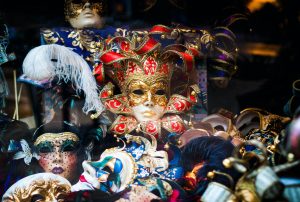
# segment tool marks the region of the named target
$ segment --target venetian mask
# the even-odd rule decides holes
[[[78,159],[77,158],[77,153],[76,153],[79,141],[79,139],[77,135],[73,133],[69,132],[65,132],[61,133],[47,133],[43,134],[37,138],[34,144],[37,150],[40,157],[39,161],[39,165],[42,167],[45,172],[51,172],[66,178],[71,181],[73,178],[74,173],[76,173]]]
[[[100,60],[105,66],[105,74],[109,76],[118,86],[122,94],[113,95],[113,90],[114,86],[110,83],[105,86],[101,92],[100,96],[106,108],[112,112],[119,115],[112,125],[109,130],[113,133],[119,135],[129,133],[134,130],[160,137],[161,133],[161,127],[170,132],[182,133],[185,128],[183,121],[178,115],[191,109],[191,107],[196,101],[196,90],[192,87],[187,90],[188,97],[177,94],[170,95],[170,88],[172,76],[175,69],[183,75],[187,75],[193,68],[193,56],[185,49],[180,52],[177,46],[171,47],[167,50],[161,51],[161,44],[153,38],[147,37],[140,40],[140,43],[128,38],[122,37],[116,37],[108,41],[107,50],[100,56]],[[180,59],[180,65],[175,64]]]
[[[128,88],[128,92],[129,104],[132,109],[134,115],[139,122],[148,121],[155,121],[159,119],[163,116],[168,101],[167,94],[167,83],[164,81],[158,81],[153,84],[139,80],[134,80],[129,84]]]
[[[157,151],[157,142],[154,136],[148,135],[151,137],[151,141],[143,137],[133,136],[129,134],[125,135],[126,141],[123,148],[117,147],[106,149],[101,155],[99,161],[83,161],[82,164],[84,171],[80,177],[78,183],[72,186],[71,190],[73,191],[101,189],[103,191],[111,193],[115,193],[123,191],[125,189],[130,187],[135,184],[142,184],[150,192],[156,189],[157,184],[156,177],[164,179],[174,180],[180,178],[182,175],[182,168],[174,166],[170,169],[169,164],[168,155],[166,151]],[[167,182],[162,182],[165,191],[167,195],[172,194],[172,188]],[[179,158],[179,153],[174,152],[173,164]]]
[[[67,196],[71,189],[71,185],[69,181],[62,177],[51,173],[40,173],[38,174],[30,175],[18,181],[9,188],[3,196],[2,201],[5,202],[62,202],[66,196]]]
[[[102,2],[99,0],[66,0],[65,3],[65,16],[66,20],[70,23],[73,28],[79,28],[77,29],[88,28],[100,28],[103,26],[103,22],[101,16],[100,17],[102,10]]]

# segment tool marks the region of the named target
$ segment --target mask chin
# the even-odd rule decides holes
[[[84,16],[83,17],[81,13],[78,17],[74,18],[70,18],[69,21],[69,22],[73,28],[79,29],[88,28],[102,28],[104,23],[101,17],[97,14],[96,14],[92,17],[87,18],[87,17]]]
[[[92,18],[86,18],[79,16],[77,18],[73,18],[69,19],[69,21],[70,25],[74,28],[80,29],[87,28],[102,28],[104,23],[100,16],[95,16]]]

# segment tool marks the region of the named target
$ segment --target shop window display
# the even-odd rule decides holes
[[[299,128],[299,104],[298,100],[299,82],[299,72],[283,71],[282,66],[295,66],[296,54],[293,50],[298,41],[290,35],[291,27],[299,26],[296,6],[282,1],[249,1],[213,3],[209,1],[200,5],[195,1],[129,1],[66,0],[50,6],[54,8],[61,8],[60,20],[67,25],[53,24],[43,18],[36,26],[34,38],[42,41],[30,46],[23,45],[28,40],[14,41],[23,34],[10,27],[10,20],[6,23],[2,38],[1,61],[1,99],[10,104],[1,104],[1,166],[0,173],[2,201],[52,201],[265,201],[296,201],[299,194],[299,177],[296,171],[299,167],[299,153],[297,147]],[[43,110],[34,110],[35,123],[32,127],[22,114],[22,92],[18,94],[17,85],[13,85],[6,66],[14,66],[15,70],[13,84],[21,83],[33,92],[29,107]],[[12,36],[10,44],[16,49],[17,58],[9,59],[6,49],[8,36]],[[274,33],[263,32],[264,27],[259,27],[260,21],[268,21],[273,12],[274,22],[267,25]],[[19,195],[23,190],[32,190],[26,197]],[[55,15],[55,11],[51,10],[38,16]],[[9,3],[4,11],[10,16]],[[282,38],[289,41],[283,47]],[[41,186],[38,192],[33,189],[37,186]],[[22,48],[23,55],[18,54]]]

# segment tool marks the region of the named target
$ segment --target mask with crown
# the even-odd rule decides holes
[[[162,44],[150,36],[145,34],[144,38],[137,40],[133,37],[116,37],[107,42],[108,45],[106,51],[100,56],[105,72],[119,88],[121,93],[114,96],[114,84],[108,83],[103,89],[100,94],[101,98],[107,109],[115,114],[119,115],[109,129],[114,135],[123,135],[135,131],[153,135],[159,138],[162,134],[162,129],[180,134],[185,131],[186,127],[183,120],[179,115],[190,110],[193,104],[197,103],[197,94],[200,91],[197,85],[189,85],[188,79],[189,75],[194,69],[194,55],[189,49],[181,45],[172,45],[162,49]],[[174,78],[178,78],[178,74],[182,79],[188,81],[183,85],[173,88]],[[174,89],[180,89],[181,94],[173,94]],[[179,80],[176,84],[181,83]]]

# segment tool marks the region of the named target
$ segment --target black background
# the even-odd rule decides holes
[[[298,1],[278,1],[279,7],[274,6],[266,3],[262,9],[250,14],[246,7],[247,0],[225,0],[221,1],[213,0],[206,1],[198,0],[188,0],[184,1],[184,9],[179,9],[167,0],[158,0],[155,6],[146,12],[140,12],[142,0],[109,0],[107,4],[106,16],[107,20],[107,25],[116,26],[129,25],[133,27],[139,27],[148,26],[156,24],[164,24],[179,23],[189,26],[202,27],[211,26],[225,18],[232,13],[238,12],[247,14],[249,20],[239,22],[231,27],[232,31],[237,35],[238,44],[249,42],[260,42],[266,44],[275,44],[280,46],[280,52],[278,56],[274,58],[244,54],[240,54],[238,60],[239,70],[234,76],[228,87],[224,89],[218,89],[209,84],[209,108],[210,112],[215,112],[218,108],[223,107],[236,113],[241,110],[247,107],[259,107],[278,114],[283,114],[283,106],[292,95],[292,82],[297,79],[300,79],[299,62],[300,57],[299,44],[300,7]],[[69,26],[64,19],[63,0],[35,1],[2,1],[0,9],[3,21],[9,26],[11,41],[9,47],[9,51],[14,51],[17,55],[18,60],[16,61],[14,66],[21,72],[21,64],[24,57],[31,48],[40,44],[39,31],[40,27],[50,27]],[[123,11],[116,10],[116,4],[123,4]]]

